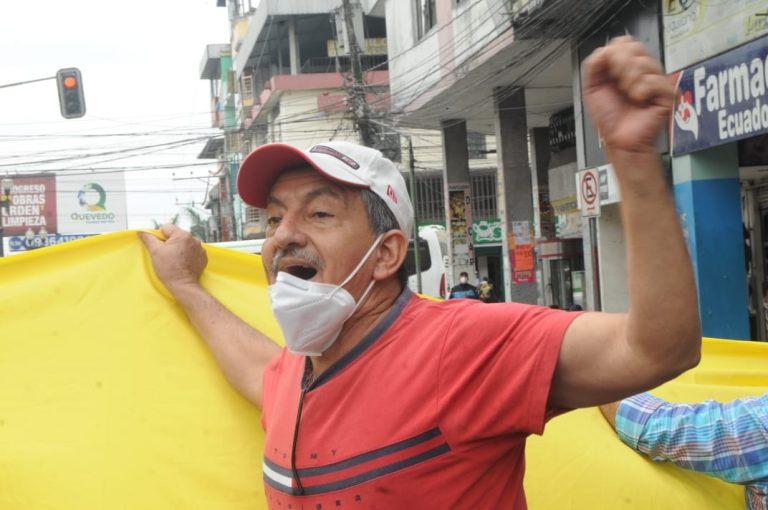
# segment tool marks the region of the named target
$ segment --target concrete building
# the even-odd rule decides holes
[[[452,239],[450,256],[454,278],[461,270],[483,270],[483,258],[498,257],[503,268],[503,285],[507,299],[565,307],[575,302],[591,310],[622,311],[629,307],[623,234],[619,211],[620,198],[613,173],[603,156],[599,134],[592,128],[581,103],[581,65],[586,56],[613,37],[628,34],[643,42],[681,85],[672,132],[658,141],[695,266],[704,335],[727,338],[768,339],[768,243],[768,181],[762,171],[768,167],[768,100],[763,70],[768,69],[768,30],[764,1],[745,0],[736,15],[727,4],[707,5],[697,2],[624,2],[389,0],[386,6],[387,20],[399,19],[389,32],[390,78],[393,113],[400,126],[439,129],[443,137],[445,196],[465,188],[472,175],[464,142],[468,131],[496,136],[498,164],[498,210],[503,242],[494,256],[483,253],[467,239],[461,220],[450,226]],[[580,203],[579,179],[592,171],[598,185],[599,207],[590,211]]]
[[[592,128],[581,104],[581,62],[596,48],[615,36],[629,34],[645,43],[681,87],[670,136],[659,141],[695,267],[704,335],[713,337],[768,339],[768,226],[768,142],[768,77],[768,33],[764,0],[744,0],[736,16],[725,3],[702,8],[699,2],[520,0],[383,0],[355,2],[354,26],[363,33],[368,104],[378,109],[379,141],[410,179],[419,224],[443,223],[450,234],[448,286],[460,271],[490,276],[507,300],[613,311],[627,310],[626,266],[618,194],[611,169],[602,155],[600,136]],[[263,236],[263,224],[259,211],[243,207],[232,186],[241,157],[262,143],[279,140],[302,145],[329,139],[358,139],[348,97],[349,60],[337,28],[340,0],[295,2],[218,2],[230,10],[232,41],[207,48],[200,77],[212,81],[212,123],[222,128],[222,137],[213,138],[200,156],[220,159],[219,182],[209,195],[209,206],[216,212],[218,239]],[[599,186],[599,208],[585,209],[578,184],[590,172]]]
[[[320,2],[217,2],[220,6],[228,8],[232,25],[231,43],[209,45],[205,50],[200,69],[200,77],[211,82],[211,124],[222,129],[222,136],[211,139],[199,157],[219,159],[218,184],[212,188],[206,206],[213,212],[209,231],[212,239],[224,240],[263,236],[264,222],[259,210],[246,207],[239,201],[234,185],[237,168],[243,156],[263,143],[279,141],[303,147],[326,140],[359,140],[350,99],[350,58],[340,0]],[[365,70],[366,100],[377,136],[375,146],[396,162],[409,182],[412,178],[418,225],[445,224],[442,142],[439,131],[397,125],[390,113],[388,58],[384,14],[385,1],[351,2],[357,41],[364,41],[361,63]],[[495,147],[492,135],[470,132],[468,136],[470,166],[477,171],[472,183],[479,205],[476,216],[479,243],[500,243],[495,204]]]
[[[587,283],[592,268],[587,257],[583,257],[581,215],[576,206],[577,139],[575,126],[580,120],[575,51],[576,43],[596,20],[610,14],[614,1],[568,2],[564,1],[440,0],[389,0],[385,3],[388,29],[390,85],[393,114],[399,127],[439,130],[442,136],[444,196],[451,240],[449,253],[450,277],[455,279],[461,271],[491,276],[508,300],[564,306],[593,303]],[[481,249],[470,231],[472,207],[459,208],[460,201],[470,205],[481,197],[474,197],[467,136],[469,132],[495,138],[496,168],[494,181],[499,243]]]
[[[702,5],[698,2],[664,2],[662,13],[666,72],[679,84],[670,144],[672,178],[677,206],[692,257],[699,290],[700,313],[704,335],[722,338],[767,340],[768,294],[768,181],[765,171],[768,166],[768,79],[768,21],[765,1],[747,0],[737,5],[723,4]]]
[[[575,56],[580,64],[592,50],[614,36],[628,34],[642,41],[661,62],[679,89],[668,136],[659,140],[658,147],[667,166],[668,177],[694,266],[704,336],[720,338],[768,340],[768,245],[766,241],[768,210],[768,181],[764,171],[768,166],[768,101],[766,70],[768,66],[768,26],[765,1],[746,0],[736,13],[730,4],[690,2],[630,2],[607,20],[594,24],[589,36],[579,40]],[[605,163],[598,134],[590,128],[584,115],[576,125],[578,168],[597,171],[601,187],[599,213],[587,220],[584,239],[586,258],[597,269],[590,280],[597,307],[610,311],[628,307],[621,223],[618,212],[619,196],[609,168]]]
[[[220,160],[218,188],[212,190],[207,206],[221,214],[215,221],[222,240],[263,237],[266,224],[259,210],[245,206],[239,199],[234,188],[236,173],[242,158],[259,145],[269,142],[284,142],[303,147],[326,140],[359,140],[349,94],[352,83],[349,37],[339,0],[284,2],[274,0],[255,2],[240,0],[220,1],[216,4],[228,9],[232,28],[230,43],[223,45],[208,45],[201,64],[200,77],[211,81],[212,123],[223,130],[223,138],[212,139],[199,157],[215,157]],[[386,32],[383,14],[377,2],[353,3],[350,19],[360,47],[367,106],[374,120],[389,110]],[[376,128],[377,147],[397,160],[400,156],[400,139],[384,129]]]

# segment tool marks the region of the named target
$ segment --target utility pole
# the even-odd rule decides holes
[[[414,261],[417,279],[417,292],[422,294],[421,256],[420,258],[420,245],[419,228],[417,220],[417,200],[415,170],[415,163],[411,136],[408,136],[409,158],[409,170],[410,194],[412,198],[412,203],[414,210],[413,234],[414,244]]]
[[[353,109],[353,115],[360,134],[361,143],[368,147],[376,147],[376,135],[372,124],[369,119],[369,111],[366,98],[361,60],[361,50],[358,44],[353,21],[353,12],[350,0],[342,0],[343,17],[345,22],[345,30],[347,38],[352,78],[352,82],[349,93]]]

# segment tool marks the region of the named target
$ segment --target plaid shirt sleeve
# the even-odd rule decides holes
[[[681,467],[708,474],[729,482],[747,485],[746,497],[749,508],[768,508],[768,395],[752,398],[745,398],[726,403],[710,401],[694,404],[672,404],[647,394],[640,394],[622,401],[616,413],[616,430],[623,442],[657,462],[669,461]]]

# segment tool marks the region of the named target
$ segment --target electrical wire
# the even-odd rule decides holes
[[[458,60],[462,58],[466,53],[472,54],[476,52],[478,47],[482,47],[485,42],[481,44],[469,45],[460,53],[456,55],[449,61],[443,62],[438,61],[437,65],[440,70],[450,65],[455,66]],[[474,25],[478,25],[487,20],[500,13],[502,9],[506,7],[506,2],[502,1],[495,5],[496,10],[489,9],[490,12],[479,22]],[[432,68],[423,74],[422,79],[408,84],[407,88],[414,88],[418,92],[420,88],[419,86],[424,79],[435,74],[435,68]],[[316,114],[319,110],[313,109],[302,112],[293,115],[294,119],[287,117],[280,119],[281,121],[302,120],[298,117],[306,117]],[[512,29],[511,24],[508,24],[501,33],[496,33],[494,29],[487,32],[486,36],[495,37],[499,37]],[[525,53],[523,57],[517,59],[506,67],[507,69],[530,57],[530,53]],[[467,26],[463,35],[466,38],[473,36],[472,26]],[[462,35],[454,39],[453,47],[460,46],[463,41]],[[597,10],[594,9],[582,15],[583,18],[591,18]],[[494,99],[485,98],[472,106],[480,106]],[[420,70],[422,67],[418,62],[411,66],[411,70]],[[391,116],[401,115],[405,112],[392,111]],[[458,15],[452,18],[449,25],[456,21]],[[502,19],[508,23],[508,18],[505,17]],[[551,37],[555,38],[560,34],[556,34]],[[390,58],[387,62],[391,62],[394,58]],[[484,80],[485,82],[489,81],[490,77]],[[446,25],[443,25],[440,30],[444,29]],[[542,15],[541,20],[547,16]],[[396,93],[404,91],[399,89]],[[573,19],[568,21],[573,24]],[[400,55],[407,53],[403,52]],[[528,27],[532,29],[535,27]]]
[[[107,133],[94,134],[88,133],[68,133],[43,135],[0,135],[0,149],[5,141],[66,138],[101,139],[117,139],[124,137],[186,136],[189,138],[167,142],[128,146],[78,154],[65,154],[74,149],[51,149],[47,151],[37,151],[37,155],[53,155],[62,154],[62,157],[53,157],[21,162],[9,160],[23,159],[24,155],[14,154],[4,157],[0,155],[0,168],[14,167],[18,171],[20,166],[30,168],[70,161],[81,161],[71,167],[57,167],[53,172],[68,172],[68,175],[97,175],[101,173],[134,172],[146,171],[159,167],[155,165],[116,168],[92,167],[87,171],[79,167],[90,164],[81,160],[115,157],[101,162],[140,157],[208,140],[211,136],[188,137],[195,134],[188,126],[184,126],[185,131],[178,131],[180,127],[169,127],[161,132]],[[464,49],[456,53],[449,59],[442,59],[438,56],[436,65],[431,68],[418,79],[407,82],[403,88],[397,91],[413,91],[414,97],[422,89],[426,79],[436,73],[454,69],[465,61],[465,57],[470,58],[488,42],[482,38],[480,43],[464,45]],[[346,120],[347,112],[343,112],[334,130],[308,130],[294,129],[304,123],[319,121],[310,117],[319,113],[319,109],[310,109],[277,119],[283,129],[289,129],[292,137],[299,133],[309,135],[298,139],[315,139],[318,133],[327,133],[332,139],[339,134]],[[465,86],[450,90],[453,96],[475,90],[501,76],[511,68],[531,57],[536,52],[526,51],[502,68],[484,77],[478,82],[467,83]],[[381,117],[386,120],[382,125],[398,134],[412,133],[408,128],[405,110],[390,112],[389,118]],[[562,45],[554,45],[554,49],[522,75],[529,79],[554,59],[567,42]],[[491,101],[498,102],[514,92],[514,88],[493,97],[481,97],[479,101],[469,105],[470,108],[478,108],[486,106]],[[453,48],[461,47],[465,41],[476,34],[472,34],[472,26],[468,26],[454,38]],[[442,151],[442,144],[426,142],[422,145],[414,146],[415,150],[436,154]],[[496,39],[505,35],[512,28],[510,24],[498,31],[499,24],[486,32],[484,38]],[[167,169],[197,166],[218,165],[218,161],[203,163],[182,163],[163,166]],[[501,1],[496,3],[482,20],[489,20],[500,13],[506,2]],[[416,44],[375,67],[391,64],[396,59],[403,57],[419,45]],[[572,26],[577,23],[593,17],[597,9],[582,14],[580,18],[566,20]],[[434,38],[437,33],[454,24],[461,14],[457,14],[448,23],[441,26],[429,36]],[[553,36],[579,33],[561,26]],[[430,109],[435,109],[448,104],[450,98],[445,98],[440,102],[430,105]],[[370,103],[373,107],[379,102],[389,101],[389,94],[380,94],[381,100]],[[423,65],[413,65],[410,72],[423,71]],[[376,87],[381,87],[385,84],[367,84],[376,95]],[[480,4],[482,0],[477,0],[462,13]],[[438,119],[440,114],[436,113],[422,118]],[[192,128],[210,132],[212,127]],[[434,56],[429,56],[425,62],[434,60]],[[417,138],[426,141],[423,136],[416,134]],[[527,28],[532,30],[537,27],[532,24]],[[529,105],[528,108],[545,105]],[[80,147],[78,150],[90,148]],[[297,102],[303,99],[297,98]]]

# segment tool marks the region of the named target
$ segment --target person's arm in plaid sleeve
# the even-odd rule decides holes
[[[768,395],[754,398],[745,398],[726,403],[707,401],[695,404],[672,404],[647,394],[641,394],[600,408],[623,442],[655,461],[668,461],[684,468],[709,474],[729,482],[742,484],[765,483],[768,479]]]

